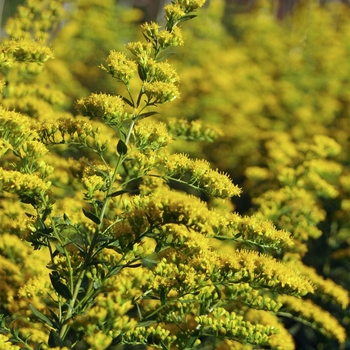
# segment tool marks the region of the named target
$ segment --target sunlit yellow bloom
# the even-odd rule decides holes
[[[152,59],[149,59],[147,63],[148,64],[144,66],[147,76],[147,81],[150,82],[157,81],[167,83],[171,83],[175,84],[175,83],[179,82],[179,77],[177,73],[173,67],[167,62],[158,62]]]
[[[136,147],[140,149],[140,151],[150,149],[155,150],[165,146],[170,143],[172,139],[168,132],[165,124],[163,123],[145,120],[139,123],[136,126],[133,131],[133,141]]]
[[[152,44],[150,43],[144,43],[137,41],[139,42],[131,42],[126,45],[126,49],[128,50],[134,55],[139,58],[142,57],[151,57],[152,51]]]
[[[344,343],[346,339],[346,331],[332,315],[328,312],[324,310],[309,300],[305,300],[293,297],[294,296],[281,296],[277,297],[279,302],[283,303],[283,312],[289,312],[293,315],[297,315],[303,319],[305,319],[308,323],[327,336],[336,338],[340,343]]]
[[[0,334],[0,345],[1,349],[6,350],[20,350],[21,348],[19,346],[11,344],[9,341],[9,340],[11,336],[12,335],[8,336],[4,334]]]
[[[137,70],[137,66],[135,62],[131,60],[126,58],[126,56],[122,53],[114,51],[111,51],[109,55],[106,60],[107,69],[103,66],[100,67],[107,71],[110,75],[123,83],[128,86],[132,78]]]
[[[167,21],[171,21],[174,23],[175,23],[180,20],[180,19],[186,15],[185,11],[181,8],[181,6],[174,4],[169,4],[164,7],[165,17]]]
[[[239,187],[233,184],[228,175],[220,173],[210,168],[209,162],[202,160],[191,160],[186,155],[174,154],[168,157],[164,157],[161,161],[164,166],[165,175],[171,177],[175,177],[181,176],[189,172],[191,176],[190,180],[186,182],[195,187],[211,196],[225,198],[240,195],[241,191]]]
[[[172,31],[170,32],[166,30],[163,30],[159,32],[158,38],[158,42],[161,48],[164,49],[171,46],[176,46],[180,45],[180,46],[184,44],[182,33],[181,29],[178,27],[174,27]]]
[[[0,47],[2,52],[10,59],[14,61],[23,62],[35,62],[42,63],[46,62],[49,58],[54,58],[53,52],[48,47],[38,43],[32,41],[26,40],[20,40],[18,41],[13,40],[9,41],[5,41]]]
[[[92,93],[89,97],[79,99],[76,103],[76,107],[79,112],[83,115],[92,118],[97,118],[105,121],[107,125],[119,125],[125,120],[129,119],[130,117],[126,112],[124,108],[124,103],[121,97],[105,94],[96,94]]]
[[[144,85],[144,91],[147,96],[151,102],[157,104],[161,104],[172,101],[178,97],[180,93],[179,92],[177,87],[173,84],[164,82],[157,81],[152,83],[145,82]]]
[[[141,27],[143,30],[143,34],[148,38],[157,39],[159,30],[161,27],[158,23],[152,22],[149,23],[147,22],[143,24],[142,23]]]
[[[285,329],[280,321],[279,322],[278,316],[270,312],[259,310],[250,309],[246,314],[246,319],[254,324],[261,324],[265,326],[269,326],[270,328],[275,330],[274,334],[270,335],[268,340],[269,344],[273,349],[278,350],[295,350],[295,346],[293,338],[291,334]],[[281,303],[278,305],[282,305]]]
[[[43,194],[48,190],[51,185],[51,182],[46,182],[41,179],[37,176],[33,174],[24,174],[20,172],[16,171],[10,171],[0,168],[0,187],[2,190],[21,195],[34,195],[39,196]]]

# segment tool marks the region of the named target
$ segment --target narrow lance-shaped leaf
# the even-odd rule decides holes
[[[196,15],[188,15],[181,17],[178,21],[178,23],[190,20],[198,16]]]
[[[132,107],[134,107],[134,104],[129,100],[123,96],[119,95],[117,96],[119,96],[123,99],[122,100]]]
[[[136,120],[141,120],[154,115],[156,114],[160,114],[159,112],[155,111],[148,111],[150,112],[146,112],[141,114],[137,116]]]
[[[29,304],[29,306],[34,315],[40,319],[43,322],[48,325],[52,327],[53,325],[50,319],[43,314],[39,311],[31,304]]]
[[[130,190],[118,190],[120,191],[116,191],[108,195],[107,197],[114,197],[130,192]]]
[[[164,287],[161,287],[160,292],[160,296],[161,304],[164,305],[165,305],[166,301],[166,292]]]
[[[92,213],[88,211],[83,208],[82,210],[83,210],[84,215],[95,223],[99,225],[101,222],[99,218],[95,215]]]
[[[68,300],[72,299],[72,295],[71,292],[67,286],[62,283],[59,279],[59,276],[55,273],[51,273],[50,275],[50,279],[53,287],[57,293],[63,297]]]

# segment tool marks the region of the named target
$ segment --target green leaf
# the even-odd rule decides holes
[[[101,222],[99,218],[95,215],[92,213],[88,211],[83,208],[82,210],[83,210],[84,215],[95,223],[99,225]]]
[[[53,319],[55,324],[53,325],[57,327],[58,327],[59,323],[59,318],[53,310],[49,308],[48,310],[49,310],[51,315]]]
[[[163,61],[169,57],[173,55],[177,55],[176,54],[175,52],[168,52],[163,55],[157,58],[156,61],[160,61],[159,62]]]
[[[161,251],[162,247],[162,242],[158,242],[155,248],[155,252],[158,253]]]
[[[35,197],[32,197],[28,195],[24,194],[19,196],[20,200],[20,202],[27,204],[31,204],[31,205],[35,206],[36,202],[36,201]]]
[[[42,228],[44,229],[37,230],[37,234],[40,234],[42,236],[51,236],[51,234],[54,230],[51,228]]]
[[[125,143],[120,139],[118,142],[117,147],[117,151],[120,156],[121,154],[121,156],[126,154],[127,152],[127,147]]]
[[[137,325],[137,327],[146,327],[157,322],[156,320],[151,320],[147,321],[139,322]]]
[[[64,255],[65,253],[65,252],[64,248],[58,245],[55,245],[56,250],[60,253]],[[55,252],[52,254],[55,256],[58,254]]]
[[[52,327],[53,325],[50,319],[43,314],[39,311],[31,304],[29,304],[29,306],[34,315],[38,318],[43,322],[48,325]]]
[[[35,350],[41,350],[42,348],[42,344],[44,343],[39,343],[35,348]]]
[[[58,273],[56,272],[54,272],[49,275],[53,287],[58,294],[68,300],[72,299],[72,295],[71,292],[67,286],[62,283],[59,279]]]
[[[141,80],[144,81],[147,79],[147,74],[144,68],[140,65],[138,65],[138,73]]]
[[[160,292],[160,300],[162,305],[165,305],[166,301],[166,292],[164,287],[161,287]]]
[[[185,348],[188,349],[192,349],[195,343],[199,336],[199,330],[195,330],[192,334],[192,335],[187,342]]]
[[[118,265],[120,266],[117,266],[108,273],[108,276],[113,276],[117,274],[122,270],[124,266],[122,265]]]
[[[129,100],[123,96],[119,95],[118,96],[122,98],[122,100],[132,107],[134,107],[133,103]]]
[[[111,346],[115,346],[119,344],[122,340],[122,336],[121,334],[116,337],[112,339],[112,343],[110,344]]]
[[[137,116],[136,120],[141,120],[156,114],[160,114],[159,112],[155,111],[149,111],[151,112],[146,112],[141,114]]]
[[[115,192],[114,192],[108,195],[107,197],[114,197],[130,192],[129,190],[120,190]]]
[[[56,331],[52,329],[50,332],[48,341],[48,345],[51,347],[64,347],[64,341],[61,339]]]
[[[71,222],[68,216],[66,216],[68,215],[64,213],[63,217],[66,224],[66,225],[70,225],[71,223]]]
[[[179,23],[190,20],[198,16],[196,15],[187,15],[182,17],[176,22]]]
[[[86,252],[83,247],[82,247],[77,243],[73,241],[71,242],[81,253],[85,254]]]
[[[51,208],[47,208],[43,211],[42,220],[45,221],[48,216],[52,211],[52,209]]]

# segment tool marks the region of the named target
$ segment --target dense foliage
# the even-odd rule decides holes
[[[1,42],[0,68],[3,75],[0,115],[0,253],[0,310],[1,316],[0,345],[3,349],[45,349],[49,348],[96,349],[127,349],[137,345],[150,349],[278,349],[346,347],[348,336],[345,331],[350,325],[348,283],[350,249],[348,213],[350,192],[347,125],[349,105],[350,69],[349,8],[337,3],[325,8],[309,1],[280,23],[265,3],[258,3],[252,13],[230,16],[218,0],[201,9],[205,0],[176,0],[166,6],[163,26],[154,22],[141,24],[141,35],[137,31],[140,12],[115,5],[114,1],[81,0],[72,2],[28,0],[6,24],[7,38]]]

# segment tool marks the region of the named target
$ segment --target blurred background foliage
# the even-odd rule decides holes
[[[243,187],[243,195],[233,203],[235,210],[242,214],[252,214],[271,219],[277,227],[291,231],[299,243],[296,247],[296,252],[306,265],[313,266],[319,274],[331,279],[349,290],[350,280],[350,225],[349,221],[350,199],[349,121],[350,117],[350,10],[347,2],[291,1],[267,1],[211,0],[202,12],[200,21],[191,21],[183,31],[187,45],[177,49],[177,54],[169,58],[176,66],[183,82],[180,99],[169,106],[162,106],[160,119],[166,122],[171,117],[208,123],[221,131],[223,135],[212,143],[180,140],[174,143],[174,150],[209,160],[214,167],[229,173],[235,183]],[[118,93],[118,86],[98,67],[112,49],[123,51],[126,42],[138,40],[138,24],[145,20],[161,20],[158,14],[164,5],[162,1],[137,1],[85,0],[65,3],[66,13],[59,26],[52,32],[50,44],[57,58],[46,63],[44,74],[27,78],[61,92],[54,107],[56,113],[73,112],[75,99],[92,92]],[[324,339],[309,327],[288,321],[287,326],[293,335],[298,349],[336,349],[337,345]],[[350,328],[350,311],[337,309],[326,302],[321,306],[335,315],[345,328]],[[21,1],[10,0],[4,3],[2,20],[3,24]],[[350,349],[349,339],[345,346]],[[292,255],[283,259],[293,259]]]

